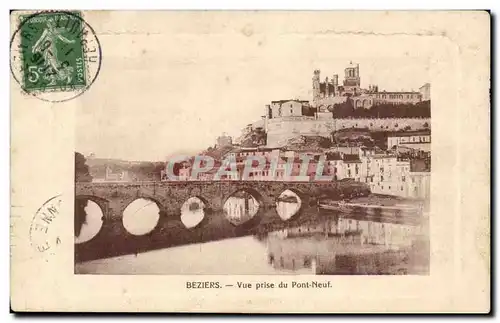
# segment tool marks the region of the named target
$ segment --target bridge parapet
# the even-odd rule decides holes
[[[91,200],[99,206],[103,214],[102,226],[96,235],[90,240],[75,246],[76,259],[80,260],[115,256],[121,254],[137,252],[179,244],[216,240],[226,237],[245,235],[246,230],[254,230],[260,227],[293,221],[302,218],[302,214],[312,214],[311,209],[317,210],[317,199],[324,198],[339,199],[343,196],[348,196],[369,194],[368,186],[359,183],[319,182],[219,181],[207,182],[188,182],[77,183],[75,189],[75,199],[80,200]],[[157,204],[160,212],[158,221],[152,231],[143,235],[133,235],[125,228],[123,214],[128,205],[141,198],[153,201]],[[233,225],[224,214],[223,207],[228,198],[240,191],[248,191],[258,202],[258,214],[242,225]],[[201,223],[190,229],[181,222],[181,208],[190,197],[197,197],[205,203],[205,214]],[[291,219],[283,220],[278,214],[276,208],[279,196],[286,190],[292,191],[300,198],[301,207]],[[77,218],[74,223],[83,223],[85,219]],[[82,203],[74,203],[80,207]],[[80,213],[75,211],[75,216]]]
[[[313,203],[319,198],[326,198],[339,199],[345,196],[369,194],[369,187],[365,184],[354,182],[294,182],[272,181],[173,181],[171,182],[131,182],[123,183],[117,182],[95,183],[76,183],[75,196],[88,198],[94,201],[104,210],[108,210],[107,217],[119,217],[130,203],[139,198],[149,199],[157,203],[161,211],[170,214],[179,214],[183,203],[191,197],[198,197],[204,201],[211,210],[222,210],[224,203],[230,196],[239,191],[246,191],[252,194],[264,208],[274,207],[279,195],[288,189],[294,192],[306,203]]]

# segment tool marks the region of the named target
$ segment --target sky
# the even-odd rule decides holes
[[[316,32],[310,28],[300,29],[301,24],[288,24],[289,18],[267,16],[261,17],[243,16],[236,20],[225,16],[210,17],[207,13],[189,17],[161,15],[157,13],[144,14],[140,19],[123,13],[119,16],[96,20],[93,26],[101,42],[103,59],[101,71],[92,87],[80,97],[76,114],[76,150],[86,155],[93,153],[98,157],[132,160],[159,161],[175,154],[193,154],[214,145],[216,138],[224,132],[234,137],[238,136],[244,126],[260,119],[270,101],[293,98],[311,100],[313,69],[321,69],[321,81],[337,73],[342,82],[345,67],[351,62],[360,64],[361,85],[365,88],[370,84],[378,84],[380,90],[416,90],[429,80],[430,52],[429,46],[420,46],[417,41],[408,37],[349,36]]]

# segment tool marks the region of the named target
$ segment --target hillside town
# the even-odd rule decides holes
[[[249,156],[262,157],[266,161],[264,167],[256,167],[242,180],[265,181],[292,181],[298,174],[308,176],[312,182],[318,173],[331,177],[332,181],[354,181],[367,183],[373,193],[420,199],[428,199],[430,191],[431,137],[430,101],[430,83],[425,83],[416,91],[391,91],[379,90],[379,85],[370,84],[367,89],[361,88],[360,65],[351,63],[345,68],[344,79],[341,84],[337,74],[320,82],[320,70],[313,71],[311,100],[287,99],[274,100],[264,106],[261,118],[243,128],[239,136],[233,137],[223,133],[216,138],[213,146],[186,159],[175,163],[173,171],[177,180],[194,181],[241,180],[245,161]],[[139,162],[103,160],[89,154],[86,158],[90,176],[94,182],[167,181],[175,179],[168,176],[168,165],[171,160],[163,162]],[[210,170],[193,173],[195,155],[211,157],[215,162]],[[217,170],[229,160],[234,161],[236,168],[228,167],[225,175],[217,177]],[[273,162],[277,157],[277,163],[273,168]],[[308,163],[303,163],[305,155]]]
[[[120,160],[75,153],[75,179],[79,184],[81,198],[75,200],[75,230],[79,260],[125,254],[145,250],[228,239],[229,250],[233,250],[236,236],[250,234],[257,238],[259,254],[265,255],[266,266],[277,272],[324,274],[409,274],[428,273],[429,260],[428,217],[430,194],[431,143],[430,84],[425,83],[416,91],[385,91],[372,84],[366,89],[361,87],[359,64],[348,64],[342,84],[336,74],[320,82],[320,70],[313,71],[311,100],[287,99],[274,100],[262,106],[262,116],[242,129],[238,137],[223,133],[214,140],[214,144],[203,151],[172,155],[161,162]],[[98,191],[115,207],[134,199],[126,208],[111,212],[123,213],[123,219],[117,218],[110,240],[97,241],[105,209],[85,197]],[[107,243],[122,238],[129,239],[130,234],[149,238],[135,241],[137,245]],[[167,217],[160,221],[163,214],[177,214],[181,217]],[[89,229],[90,219],[97,219],[94,229]],[[164,227],[163,221],[173,221]]]
[[[370,85],[368,90],[360,87],[359,65],[351,64],[345,70],[345,78],[341,86],[338,82],[338,75],[334,75],[331,81],[319,82],[320,71],[316,70],[313,75],[313,97],[311,102],[302,100],[276,100],[265,106],[265,113],[260,120],[248,125],[236,140],[224,133],[216,139],[215,145],[200,153],[216,160],[213,168],[205,172],[193,172],[194,157],[179,163],[174,171],[179,180],[209,181],[216,180],[240,180],[246,157],[255,156],[266,158],[265,167],[255,168],[245,180],[264,181],[288,181],[300,174],[305,174],[313,180],[320,166],[322,174],[331,176],[333,181],[344,181],[349,180],[367,183],[373,193],[421,199],[428,199],[430,191],[431,132],[430,125],[430,84],[426,83],[417,91],[388,92],[379,90],[377,85]],[[219,178],[215,176],[218,169],[228,159],[235,160],[237,168]],[[271,170],[272,158],[279,157],[275,171]],[[164,181],[171,180],[166,169],[161,176]],[[303,155],[309,156],[308,163],[303,164]]]

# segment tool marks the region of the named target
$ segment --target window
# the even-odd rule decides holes
[[[380,178],[381,183],[382,182],[384,181],[384,177],[382,175]]]
[[[405,182],[405,176],[402,176],[402,182]]]
[[[303,262],[304,267],[307,267],[311,265],[311,259],[308,257],[304,257]]]

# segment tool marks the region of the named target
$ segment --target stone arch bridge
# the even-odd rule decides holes
[[[75,200],[93,200],[103,212],[103,224],[97,235],[89,241],[75,246],[75,256],[77,261],[93,259],[143,251],[176,245],[214,240],[246,234],[260,225],[271,225],[275,223],[283,222],[276,212],[276,203],[282,192],[289,190],[297,194],[302,202],[301,212],[308,208],[317,208],[317,199],[326,198],[336,199],[370,194],[369,187],[365,184],[351,181],[343,182],[300,182],[266,181],[174,181],[170,182],[148,182],[106,183],[80,182],[75,184]],[[155,228],[149,233],[142,236],[135,236],[127,232],[122,223],[123,212],[131,202],[141,198],[153,201],[157,204],[160,211],[160,218]],[[259,203],[259,217],[247,226],[235,227],[225,219],[222,212],[225,201],[238,191],[246,191],[253,195]],[[181,207],[191,197],[198,197],[204,202],[208,211],[202,223],[193,229],[185,229],[180,220]]]

